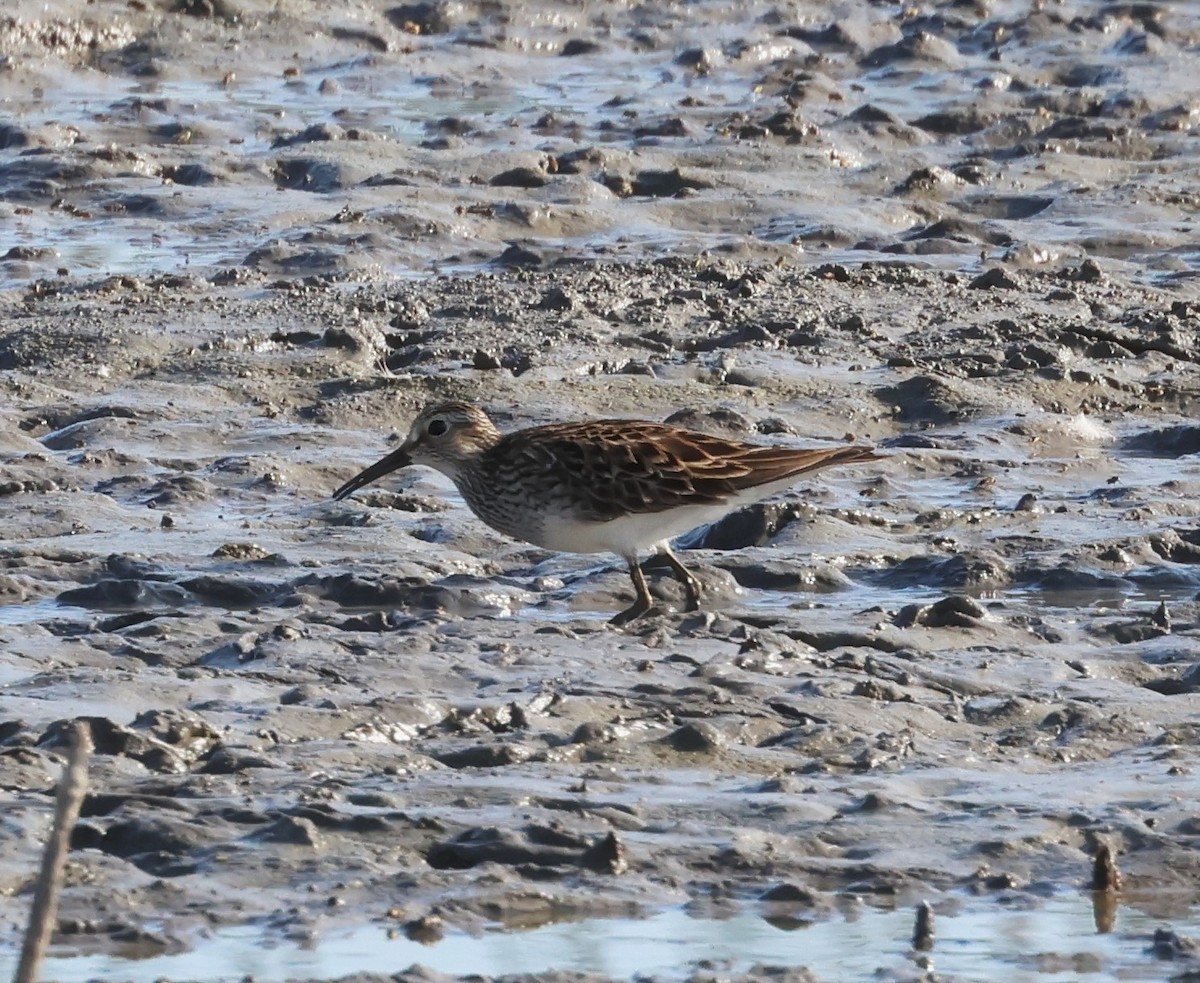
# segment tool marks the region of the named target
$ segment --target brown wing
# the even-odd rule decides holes
[[[871,448],[856,446],[799,450],[734,441],[667,425],[619,420],[603,420],[547,426],[510,434],[489,455],[497,469],[510,472],[510,480],[535,473],[544,487],[549,478],[560,496],[569,501],[586,503],[581,516],[601,522],[628,513],[653,513],[684,505],[722,504],[737,492],[832,465],[876,459]]]

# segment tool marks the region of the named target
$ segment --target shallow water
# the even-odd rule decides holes
[[[45,965],[45,979],[68,983],[97,979],[149,983],[166,978],[206,983],[245,977],[264,983],[365,973],[393,973],[412,965],[456,976],[576,971],[622,980],[651,977],[661,981],[682,981],[700,964],[727,974],[743,974],[753,966],[806,967],[823,981],[886,978],[922,969],[962,983],[1047,983],[1075,978],[1097,983],[1161,980],[1172,967],[1149,951],[1154,930],[1168,927],[1182,935],[1200,931],[1200,908],[1184,909],[1170,923],[1126,905],[1119,906],[1114,924],[1104,930],[1097,929],[1097,909],[1088,893],[1058,895],[1028,907],[1030,899],[1009,899],[1017,904],[973,898],[945,898],[935,911],[935,945],[929,952],[912,950],[913,909],[883,910],[862,906],[834,919],[814,921],[782,904],[773,916],[747,911],[716,920],[691,916],[678,908],[643,919],[591,919],[554,923],[519,933],[492,925],[473,935],[451,932],[439,941],[423,945],[374,923],[350,932],[330,931],[302,945],[269,937],[253,926],[217,930],[186,953],[135,959],[55,954]],[[10,958],[0,952],[0,974],[10,972]]]

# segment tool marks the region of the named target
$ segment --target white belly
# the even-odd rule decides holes
[[[656,513],[639,513],[604,522],[583,521],[552,514],[545,515],[538,536],[530,539],[536,545],[553,551],[583,553],[613,553],[626,557],[666,542],[681,534],[719,519],[736,509],[763,499],[795,483],[796,477],[745,491],[722,504],[683,506]]]
[[[590,522],[547,516],[535,545],[555,551],[582,553],[611,553],[627,556],[669,540],[682,533],[720,518],[729,511],[726,507],[696,506],[667,513],[637,514],[605,522]]]

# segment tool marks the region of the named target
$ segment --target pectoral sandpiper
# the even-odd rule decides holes
[[[636,594],[634,603],[610,620],[620,626],[646,614],[654,605],[638,561],[638,551],[650,548],[663,556],[685,588],[689,611],[698,608],[701,586],[669,547],[669,539],[791,486],[801,474],[832,465],[875,460],[871,447],[856,446],[798,449],[744,443],[660,423],[615,419],[541,426],[502,434],[483,410],[459,401],[428,406],[418,415],[401,446],[338,488],[332,498],[339,500],[390,472],[415,464],[433,468],[450,477],[476,516],[505,535],[554,551],[585,553],[612,552],[625,559]]]

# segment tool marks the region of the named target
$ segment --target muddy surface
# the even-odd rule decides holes
[[[335,2],[318,5],[260,0],[62,0],[51,17],[38,0],[10,0],[1,19],[0,213],[12,235],[0,255],[0,282],[105,271],[177,271],[188,264],[289,275],[547,265],[564,258],[634,258],[680,250],[787,261],[908,256],[950,268],[981,258],[1035,269],[1090,255],[1152,282],[1191,277],[1197,268],[1195,130],[1200,10],[1190,3],[968,2],[905,4],[853,2],[541,3],[428,0],[407,4]]]
[[[1191,7],[1132,4],[855,5],[645,7],[443,4],[295,7],[99,3],[48,20],[30,4],[5,19],[0,210],[14,243],[0,265],[0,489],[4,510],[0,585],[0,944],[16,946],[70,719],[91,719],[98,747],[61,911],[60,949],[141,956],[191,946],[205,930],[247,922],[300,941],[373,920],[410,934],[648,912],[679,903],[704,916],[759,902],[817,921],[849,903],[956,905],[964,895],[1022,904],[1086,885],[1100,844],[1116,851],[1128,900],[1169,925],[1199,901],[1200,557],[1200,281],[1196,280],[1194,97],[1180,92],[1200,31]],[[707,592],[702,612],[680,615],[674,581],[649,568],[665,613],[617,631],[604,623],[631,595],[623,565],[606,557],[551,555],[489,531],[438,475],[415,469],[333,504],[329,492],[395,442],[422,403],[451,396],[481,402],[507,427],[601,415],[664,419],[769,442],[873,441],[887,460],[828,472],[683,541]],[[1194,945],[1162,953],[1164,976],[1197,969]]]

